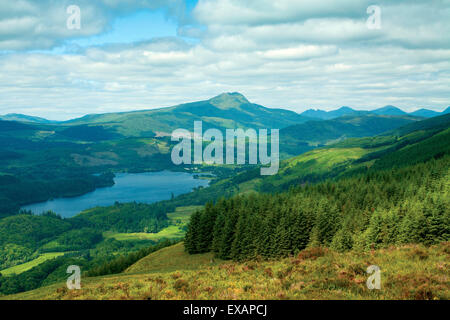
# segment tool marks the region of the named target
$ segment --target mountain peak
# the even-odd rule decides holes
[[[432,110],[424,109],[426,108],[422,108],[417,110],[416,110],[413,112],[409,113],[410,115],[423,117],[428,118],[434,117],[440,115],[440,113]]]
[[[390,115],[394,116],[399,115],[404,115],[407,113],[402,110],[396,107],[391,105],[387,105],[387,106],[374,110],[370,111],[373,113],[380,115]]]
[[[355,110],[347,106],[343,106],[338,109],[334,111],[349,111],[354,112]]]
[[[236,92],[231,92],[233,93],[223,93],[209,100],[211,104],[221,109],[227,109],[236,108],[243,104],[247,104],[250,103],[245,96],[240,93]]]

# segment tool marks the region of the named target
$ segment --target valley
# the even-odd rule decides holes
[[[5,298],[66,299],[314,299],[319,297],[337,299],[369,299],[448,298],[448,286],[445,276],[449,236],[449,192],[450,114],[427,118],[405,114],[386,115],[373,113],[346,114],[332,119],[311,118],[253,104],[240,94],[224,94],[206,101],[155,110],[89,116],[61,123],[30,119],[23,121],[0,121],[0,210],[0,292]],[[167,135],[178,126],[192,126],[200,118],[207,127],[229,128],[280,128],[280,168],[277,175],[260,176],[260,166],[240,165],[173,165],[169,156],[174,144]],[[403,277],[390,272],[388,277],[395,289],[383,294],[364,292],[362,266],[374,259],[393,272],[405,267]],[[65,265],[77,264],[83,269],[83,290],[75,292],[65,290],[61,285],[67,277]],[[400,281],[413,276],[428,279],[422,291],[406,292]],[[436,273],[436,278],[420,271],[426,267]],[[263,288],[251,285],[257,281],[272,286]],[[329,263],[343,266],[333,269],[324,268]],[[320,282],[325,275],[330,275],[328,282]],[[104,281],[114,281],[113,287],[106,285]],[[417,260],[416,254],[428,257]]]

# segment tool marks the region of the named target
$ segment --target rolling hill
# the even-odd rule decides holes
[[[282,154],[293,155],[297,155],[305,151],[311,150],[314,147],[327,145],[351,137],[364,137],[377,135],[419,120],[423,118],[408,116],[388,116],[368,114],[356,115],[345,116],[331,120],[317,121],[309,121],[305,123],[293,125],[283,129],[280,131],[281,143],[280,149]]]

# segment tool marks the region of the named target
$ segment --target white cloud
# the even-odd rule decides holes
[[[327,46],[305,45],[300,46],[284,48],[280,49],[276,49],[258,52],[256,53],[261,56],[268,59],[281,60],[287,60],[294,59],[292,60],[301,59],[309,59],[314,57],[318,57],[337,53],[337,48],[334,46]]]
[[[139,9],[166,9],[168,15],[182,20],[185,8],[183,0],[101,0],[97,1],[83,0],[76,1],[76,5],[80,8],[81,18],[81,29],[67,29],[67,20],[69,16],[66,9],[75,2],[71,0],[41,0],[37,1],[27,0],[0,2],[0,50],[49,49],[62,44],[66,40],[95,35],[110,30],[115,18],[131,13]]]
[[[202,23],[209,25],[213,24],[230,25],[257,25],[274,24],[303,21],[313,18],[318,18],[331,16],[336,17],[360,17],[365,15],[365,10],[368,6],[370,2],[365,0],[360,1],[348,0],[324,0],[320,1],[310,0],[299,1],[293,0],[249,0],[245,1],[235,0],[200,0],[194,12],[197,19]]]
[[[0,55],[0,113],[18,112],[55,118],[66,118],[93,113],[155,108],[208,98],[225,91],[240,91],[252,101],[270,107],[280,107],[300,111],[310,107],[329,109],[345,105],[363,109],[393,104],[410,111],[423,106],[439,111],[450,104],[450,25],[448,0],[432,1],[426,3],[402,1],[379,1],[382,8],[382,30],[370,30],[365,27],[367,1],[285,1],[258,1],[202,0],[193,11],[198,23],[187,26],[181,23],[179,34],[197,37],[197,41],[188,42],[180,38],[165,38],[133,44],[98,46],[59,54],[28,51],[11,52]],[[42,14],[42,19],[37,19],[36,10],[45,10],[50,1],[43,1],[39,8],[33,1],[18,1],[0,5],[0,48],[18,49],[51,47],[72,36],[51,25],[58,20],[56,8]],[[85,32],[92,34],[105,30],[114,18],[150,2],[146,1],[123,1],[104,0],[91,6],[92,16],[99,12],[101,19],[87,26]],[[174,16],[182,17],[183,10],[174,5],[156,1],[151,6],[167,6]]]

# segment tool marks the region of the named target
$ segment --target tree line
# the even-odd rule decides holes
[[[207,204],[204,209],[193,214],[190,221],[185,238],[185,248],[191,254],[213,251],[218,258],[240,260],[260,258],[271,258],[292,255],[309,246],[325,246],[341,251],[353,249],[367,249],[406,243],[422,243],[427,245],[450,240],[450,175],[449,170],[450,156],[446,155],[440,158],[402,168],[383,170],[370,170],[365,173],[332,181],[293,187],[287,192],[275,194],[254,194],[234,197]]]

